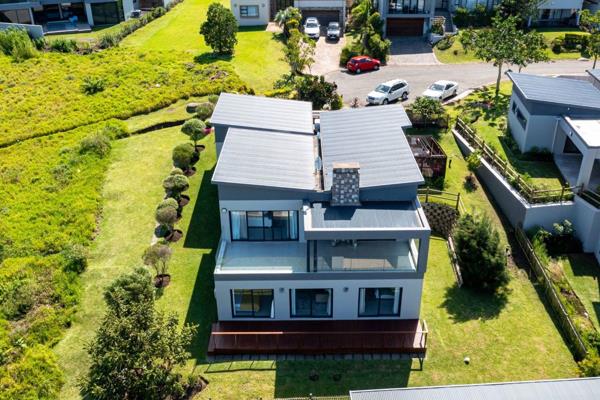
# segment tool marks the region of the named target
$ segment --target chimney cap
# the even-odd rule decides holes
[[[353,169],[358,169],[361,167],[360,166],[359,162],[334,162],[332,165],[333,169],[340,169],[344,168]]]

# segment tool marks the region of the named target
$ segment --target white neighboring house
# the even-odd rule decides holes
[[[270,0],[231,0],[231,9],[240,26],[256,26],[267,25],[270,19]]]
[[[231,0],[231,9],[239,23],[240,26],[255,26],[266,25],[275,18],[277,12],[291,6],[299,8],[303,16],[302,25],[307,18],[314,17],[318,19],[321,26],[325,29],[330,22],[339,22],[343,27],[345,22],[346,8],[346,0]]]

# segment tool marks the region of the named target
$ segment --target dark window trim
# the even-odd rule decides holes
[[[403,294],[403,288],[401,287],[398,288],[394,287],[362,287],[364,288],[359,288],[358,293],[357,314],[358,318],[364,318],[385,317],[400,317],[401,315]],[[392,314],[383,314],[380,312],[381,308],[381,299],[378,299],[378,311],[376,315],[361,315],[360,311],[361,291],[368,289],[399,289],[400,292],[399,295],[398,314],[390,313]]]
[[[264,241],[271,242],[299,241],[299,214],[300,214],[298,210],[271,210],[267,211],[261,210],[228,210],[229,217],[230,237],[231,241],[239,241],[262,242]],[[288,221],[291,221],[290,213],[295,211],[296,227],[297,231],[295,233],[297,238],[293,239],[292,236],[292,224],[288,222],[288,239],[265,239],[265,230],[264,225],[265,213],[271,213],[271,220],[273,220],[272,212],[288,212]],[[248,212],[261,212],[262,214],[263,225],[262,232],[262,239],[249,239],[248,220]],[[231,212],[243,212],[245,216],[246,222],[246,239],[233,239],[232,221]]]
[[[250,290],[252,298],[252,302],[254,305],[254,290],[270,290],[272,295],[272,302],[274,303],[275,300],[274,289],[230,289],[230,293],[231,311],[232,318],[236,318],[238,319],[242,318],[265,319],[275,319],[274,311],[272,318],[270,315],[266,317],[260,316],[255,316],[254,314],[255,312],[253,308],[251,316],[243,316],[235,315],[235,311],[234,290]]]
[[[290,288],[289,291],[289,310],[290,318],[299,318],[297,319],[306,318],[317,318],[324,319],[333,318],[333,309],[334,305],[333,300],[334,292],[333,288]],[[331,311],[330,315],[326,316],[312,316],[312,298],[311,301],[311,316],[297,316],[292,313],[292,294],[291,296],[293,290],[330,290],[330,297],[329,301],[331,306]]]
[[[259,5],[240,5],[240,18],[260,18],[260,9]],[[256,16],[248,15],[248,9],[250,8],[256,8],[257,11]],[[243,8],[246,8],[246,12],[244,16],[244,13],[242,11]]]

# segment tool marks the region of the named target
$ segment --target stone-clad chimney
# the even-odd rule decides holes
[[[360,169],[359,163],[355,162],[349,163],[333,163],[332,184],[331,191],[332,193],[331,206],[356,206],[360,205],[359,171]]]

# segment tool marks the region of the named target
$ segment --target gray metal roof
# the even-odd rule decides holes
[[[484,400],[575,400],[596,400],[600,398],[600,378],[575,379],[517,382],[484,384],[410,388],[355,391],[350,391],[350,400]]]
[[[589,69],[591,70],[586,70],[588,73],[590,75],[597,80],[600,80],[600,69]]]
[[[380,204],[368,203],[361,206],[353,207],[331,207],[326,203],[314,203],[311,209],[311,227],[317,229],[334,229],[367,228],[379,229],[386,228],[410,228],[423,227],[413,202],[405,202],[383,203]]]
[[[375,187],[413,183],[420,183],[424,181],[413,155],[402,128],[412,126],[404,108],[400,105],[389,105],[380,107],[369,107],[358,109],[349,109],[320,113],[320,131],[324,172],[325,190],[330,190],[332,181],[332,164],[339,162],[358,162],[360,166],[360,188]]]
[[[311,190],[315,188],[314,164],[315,159],[314,142],[314,136],[236,128],[229,128],[212,179],[213,183],[223,183],[292,189]]]
[[[222,93],[219,97],[216,107],[210,119],[212,124],[219,124],[231,127],[252,128],[266,130],[309,134],[313,134],[312,104],[309,102],[235,94]]]
[[[508,72],[507,75],[528,100],[577,107],[596,109],[600,109],[600,91],[590,81],[565,78],[557,78]]]

